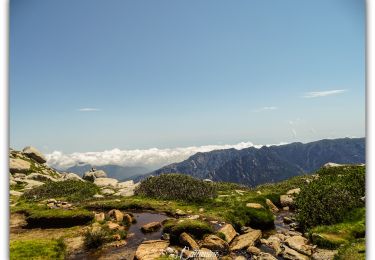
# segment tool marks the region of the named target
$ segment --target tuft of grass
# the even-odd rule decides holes
[[[19,240],[10,242],[10,259],[13,260],[30,260],[28,259],[41,260],[54,259],[59,260],[65,259],[66,249],[66,245],[62,239],[55,240],[39,239],[35,239],[31,240]]]
[[[197,239],[201,239],[206,234],[211,234],[214,232],[213,228],[209,223],[199,220],[189,220],[187,219],[182,221],[178,220],[169,220],[164,224],[163,231],[164,233],[168,233],[170,234],[170,238],[172,242],[177,242],[181,233],[185,232],[191,235],[195,238]]]
[[[215,185],[211,183],[205,182],[202,180],[196,179],[190,176],[181,174],[164,174],[154,177],[150,177],[143,181],[140,184],[135,192],[137,196],[138,195],[165,200],[165,199],[185,201],[188,202],[200,202],[209,200],[217,196],[217,191]]]
[[[358,239],[340,248],[337,255],[335,255],[334,260],[365,260],[366,258],[366,246],[365,239],[361,238],[363,239]]]
[[[237,208],[226,213],[228,217],[226,217],[238,231],[242,226],[250,226],[250,227],[264,230],[274,228],[274,216],[269,210],[265,209],[259,209],[251,208],[244,206],[238,206]]]
[[[84,182],[76,180],[65,180],[67,181],[52,182],[48,182],[40,186],[28,191],[23,194],[22,198],[31,201],[37,201],[50,198],[63,198],[69,201],[80,201],[92,198],[92,196],[99,192],[99,188],[95,184],[88,182]]]
[[[313,242],[319,246],[325,248],[337,248],[341,245],[348,244],[357,239],[365,237],[365,208],[357,208],[347,213],[344,217],[344,221],[333,225],[325,225],[317,226],[311,229],[310,229],[309,233]]]
[[[128,233],[124,230],[110,230],[107,225],[103,225],[97,230],[89,230],[84,233],[84,247],[87,249],[96,249],[101,247],[106,243],[108,243],[114,241],[114,235],[119,234],[121,239],[125,239]]]

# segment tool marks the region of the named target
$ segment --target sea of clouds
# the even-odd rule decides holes
[[[232,145],[228,144],[222,145],[211,145],[171,148],[160,149],[156,148],[145,149],[125,150],[121,150],[116,148],[111,150],[106,150],[102,152],[90,152],[65,154],[60,151],[55,151],[50,154],[47,154],[47,163],[48,165],[57,169],[64,170],[70,167],[80,164],[89,164],[97,166],[108,165],[131,166],[140,166],[148,168],[152,170],[173,163],[182,161],[194,154],[198,152],[207,152],[215,150],[234,148],[238,150],[250,147],[260,148],[264,145],[255,145],[251,142],[242,142]]]

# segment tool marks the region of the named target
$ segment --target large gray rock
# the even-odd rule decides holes
[[[249,232],[242,235],[238,236],[235,238],[234,239],[230,245],[230,249],[231,251],[238,250],[246,249],[247,248],[254,245],[256,241],[260,239],[262,234],[260,230],[256,230],[254,229],[250,231]]]
[[[94,179],[101,178],[106,178],[107,176],[107,174],[102,170],[91,170],[89,171],[84,173],[83,178],[85,180],[87,180],[93,182],[96,180]]]
[[[74,173],[62,173],[61,175],[61,179],[64,180],[75,180],[84,181],[81,177]]]
[[[148,241],[141,242],[143,243],[137,248],[135,255],[135,259],[142,260],[151,260],[156,259],[162,255],[164,251],[169,245],[169,241],[163,240],[148,240]]]
[[[28,146],[23,149],[23,154],[25,154],[25,155],[39,163],[45,163],[46,161],[46,159],[43,154],[34,147],[30,146]]]
[[[27,173],[30,169],[31,165],[28,161],[17,158],[10,158],[9,163],[9,169],[11,173]]]
[[[116,188],[117,186],[118,181],[117,179],[109,178],[97,178],[94,180],[94,184],[100,187],[111,187]]]
[[[118,188],[130,188],[134,186],[134,184],[133,180],[129,180],[131,181],[119,182],[118,184]]]

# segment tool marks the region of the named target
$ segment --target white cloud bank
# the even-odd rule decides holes
[[[96,108],[81,108],[77,110],[80,112],[91,112],[100,111],[100,109]]]
[[[121,150],[116,148],[111,150],[107,150],[102,152],[92,152],[64,154],[63,152],[55,151],[46,155],[47,159],[47,164],[58,169],[64,170],[72,166],[79,164],[89,164],[97,166],[105,165],[136,166],[143,166],[151,169],[155,169],[175,162],[179,162],[198,152],[208,152],[214,150],[234,148],[239,150],[250,147],[260,148],[264,145],[255,145],[250,142],[241,142],[233,145],[210,145],[160,149],[157,148],[129,150]]]
[[[337,90],[320,91],[314,92],[309,92],[305,93],[304,98],[310,98],[325,97],[327,96],[341,94],[347,91],[348,90],[343,89],[339,89]]]

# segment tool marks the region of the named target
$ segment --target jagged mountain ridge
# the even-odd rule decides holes
[[[365,163],[365,138],[343,138],[339,139],[326,139],[308,143],[294,143],[277,146],[263,147],[258,149],[253,147],[247,148],[240,150],[233,149],[219,150],[203,153],[198,153],[179,163],[174,163],[152,172],[149,174],[132,178],[138,181],[150,175],[159,175],[165,173],[181,173],[190,175],[197,178],[240,183],[251,186],[255,186],[260,184],[280,181],[295,176],[312,172],[316,170],[328,162],[333,162],[341,164],[356,164]]]

